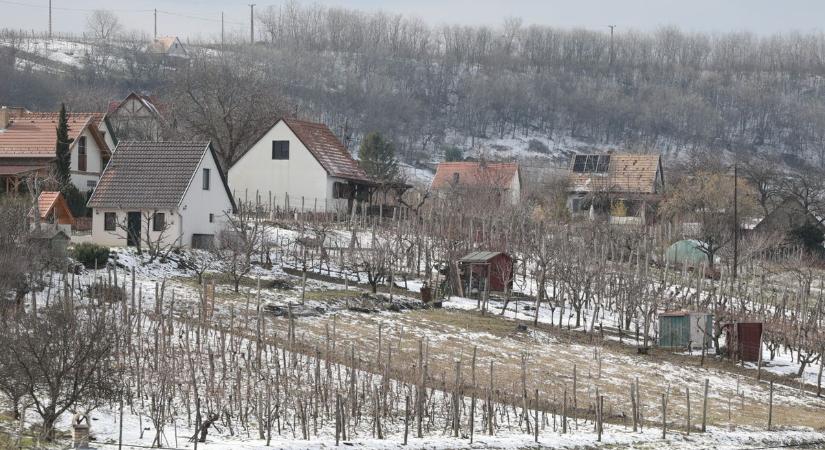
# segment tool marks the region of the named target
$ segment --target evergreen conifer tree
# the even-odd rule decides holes
[[[373,178],[375,181],[384,183],[396,181],[399,174],[399,170],[397,161],[395,157],[395,149],[393,144],[385,139],[377,132],[371,132],[365,136],[361,143],[359,153],[360,163],[369,176]]]
[[[70,173],[71,155],[70,147],[72,140],[68,134],[68,121],[65,104],[61,104],[57,129],[56,160],[56,176],[60,192],[65,192],[71,184],[71,171]]]

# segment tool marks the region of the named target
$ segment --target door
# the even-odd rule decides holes
[[[141,212],[127,212],[127,246],[135,246],[140,247],[141,233]]]

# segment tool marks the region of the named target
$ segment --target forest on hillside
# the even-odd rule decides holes
[[[19,63],[28,53],[25,35],[3,31],[0,73],[0,103],[54,110],[62,100],[73,109],[99,109],[132,90],[155,94],[168,103],[175,122],[184,134],[204,135],[216,141],[224,158],[229,161],[278,114],[293,114],[326,122],[353,149],[362,134],[376,130],[394,139],[403,159],[412,162],[440,159],[451,137],[461,137],[469,149],[477,138],[518,136],[569,137],[596,145],[644,151],[659,151],[677,155],[699,150],[721,150],[750,155],[757,153],[790,161],[804,160],[819,166],[825,165],[825,34],[754,35],[746,32],[709,35],[665,27],[651,33],[617,29],[611,39],[610,30],[563,29],[526,24],[510,17],[495,26],[433,26],[417,18],[318,6],[301,6],[294,2],[257,12],[255,46],[235,36],[221,44],[220,35],[210,42],[190,42],[191,63],[188,68],[169,68],[140,51],[144,44],[138,34],[121,29],[95,40],[82,65],[59,71],[37,71],[37,65]]]

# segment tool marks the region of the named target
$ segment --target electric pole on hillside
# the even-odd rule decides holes
[[[250,8],[250,40],[251,44],[254,44],[254,8],[255,4],[249,4]]]
[[[52,37],[52,0],[49,0],[49,14],[48,31],[49,39],[53,38]]]
[[[617,25],[607,25],[610,29],[610,40],[609,59],[609,63],[610,67],[612,67],[614,62],[614,29]]]
[[[224,13],[222,10],[221,15],[221,46],[223,47],[225,43],[224,24]]]
[[[157,39],[157,9],[154,9],[154,39]]]
[[[734,163],[734,187],[733,191],[734,197],[734,206],[733,204],[734,220],[733,255],[733,259],[732,276],[734,280],[737,279],[738,253],[739,226],[738,217],[738,164]]]

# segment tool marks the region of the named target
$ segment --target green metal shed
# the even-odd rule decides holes
[[[669,265],[685,265],[689,267],[699,268],[703,265],[708,266],[708,259],[706,254],[700,250],[701,242],[696,240],[682,240],[674,243],[666,250],[665,259]]]
[[[667,348],[686,348],[689,346],[695,349],[701,349],[703,345],[707,348],[711,347],[713,328],[713,318],[711,314],[699,312],[677,311],[673,311],[663,313],[659,315],[659,346]]]

